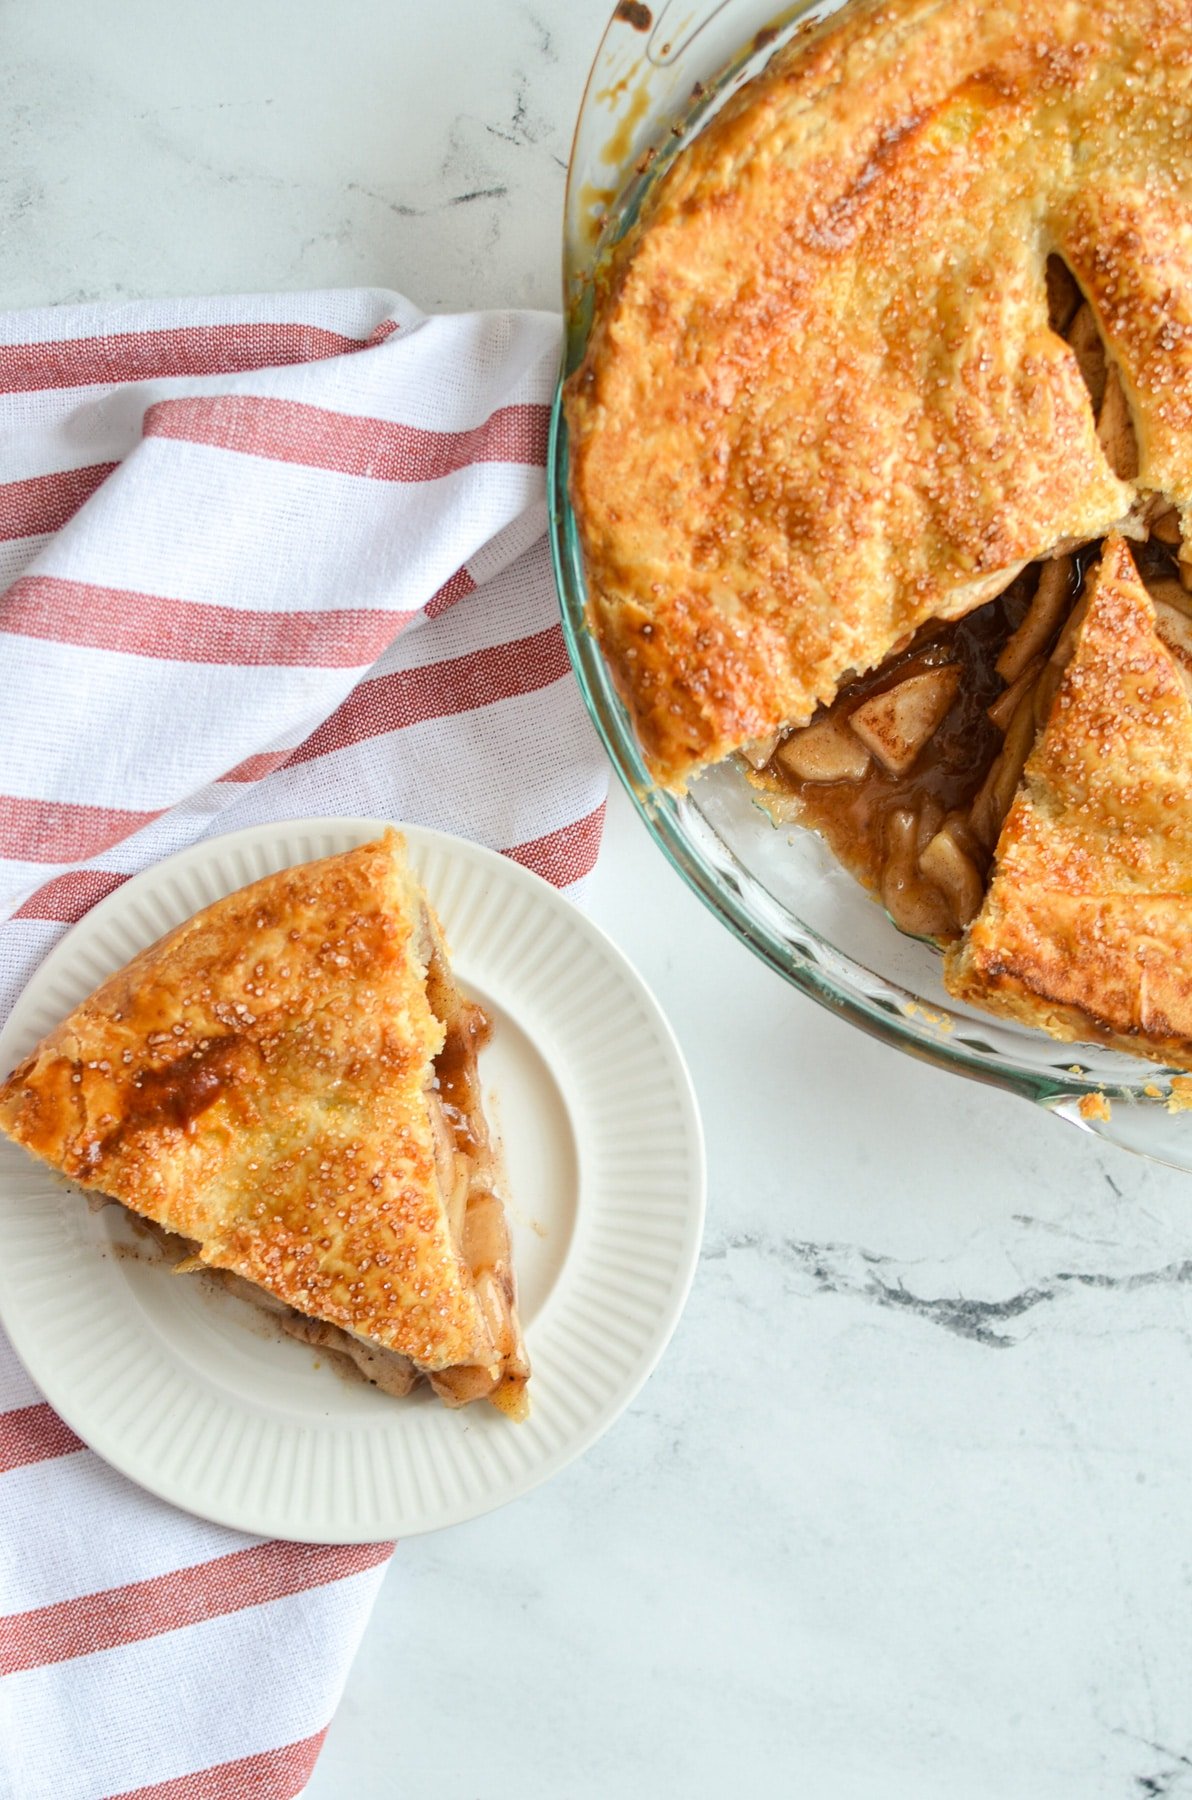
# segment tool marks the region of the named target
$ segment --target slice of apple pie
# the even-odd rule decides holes
[[[162,1238],[181,1271],[208,1270],[275,1315],[283,1330],[341,1358],[389,1394],[405,1395],[420,1376],[451,1406],[485,1397],[514,1417],[523,1414],[529,1368],[519,1328],[498,1157],[486,1125],[476,1064],[488,1021],[455,985],[437,919],[406,863],[402,838],[392,830],[382,839],[327,859],[279,871],[208,906],[111,977],[40,1043],[0,1088],[0,1130],[82,1187],[124,1205]]]

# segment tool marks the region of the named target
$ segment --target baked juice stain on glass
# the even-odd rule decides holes
[[[650,8],[638,0],[621,0],[616,10],[616,18],[630,25],[636,30],[644,32],[651,28],[653,21]]]

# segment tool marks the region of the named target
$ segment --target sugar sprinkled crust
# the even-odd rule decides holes
[[[1187,106],[1192,63],[1192,8],[1183,0],[1013,0],[862,0],[808,38],[794,40],[676,159],[601,279],[587,354],[567,386],[573,498],[583,543],[595,626],[658,782],[674,788],[739,746],[810,717],[848,671],[874,667],[924,620],[967,612],[1018,566],[1066,541],[1097,538],[1127,518],[1138,486],[1192,506],[1192,195]],[[1128,397],[1140,445],[1137,484],[1120,482],[1104,457],[1074,354],[1049,327],[1044,263],[1054,249],[1070,263],[1091,303]]]
[[[1164,1063],[1192,1069],[1192,707],[1181,669],[1156,632],[1154,609],[1122,538],[1112,537],[1086,587],[1087,607],[1071,657],[998,842],[993,877],[982,908],[966,936],[945,958],[945,983],[954,996],[1069,1040],[1096,1039]]]
[[[426,1372],[500,1361],[467,1265],[455,1245],[435,1176],[435,1150],[425,1093],[445,1033],[427,1000],[422,896],[406,868],[401,837],[390,831],[382,841],[269,876],[207,907],[118,972],[50,1034],[0,1088],[0,1129],[57,1169],[198,1246],[203,1264],[241,1276],[298,1311],[398,1353]]]

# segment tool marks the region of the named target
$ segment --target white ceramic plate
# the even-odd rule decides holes
[[[76,1433],[115,1467],[159,1496],[212,1520],[264,1535],[307,1541],[368,1541],[430,1530],[487,1512],[541,1483],[589,1446],[630,1402],[659,1359],[682,1310],[698,1254],[704,1207],[703,1143],[690,1081],[672,1033],[642,981],[604,935],[536,875],[488,850],[435,832],[405,827],[411,858],[443,921],[461,982],[494,1016],[496,1031],[481,1064],[485,1090],[507,1157],[522,1319],[533,1367],[531,1418],[519,1426],[484,1404],[453,1413],[419,1391],[400,1402],[337,1373],[308,1348],[275,1334],[259,1312],[198,1278],[174,1278],[113,1206],[93,1214],[79,1192],[0,1139],[0,1318],[36,1383]],[[8,1071],[57,1020],[139,949],[216,898],[276,869],[364,843],[384,828],[377,820],[283,821],[203,842],[132,879],[88,913],[40,966],[0,1035],[0,1070]]]

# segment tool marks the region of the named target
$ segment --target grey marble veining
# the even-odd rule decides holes
[[[1132,1292],[1155,1287],[1177,1288],[1192,1283],[1192,1259],[1153,1268],[1118,1271],[1060,1269],[1018,1292],[996,1298],[975,1297],[958,1292],[926,1293],[904,1265],[860,1247],[836,1243],[812,1243],[789,1238],[768,1240],[747,1233],[708,1245],[704,1255],[708,1262],[740,1254],[743,1260],[759,1256],[772,1259],[782,1268],[784,1292],[805,1298],[818,1293],[856,1298],[882,1308],[904,1312],[977,1344],[1010,1349],[1044,1322],[1038,1311],[1056,1301],[1078,1296],[1081,1290]],[[1020,1214],[1017,1222],[1035,1223]]]
[[[724,1794],[834,1800],[1192,1800],[1192,1181],[1132,1159],[1012,1099],[900,1058],[793,994],[725,936],[673,875],[616,794],[591,908],[657,990],[691,1062],[706,1125],[710,1174],[709,1233],[691,1301],[668,1355],[624,1420],[579,1463],[511,1510],[400,1549],[311,1787],[312,1800],[711,1800]],[[186,12],[137,0],[0,10],[0,302],[357,283],[398,285],[424,306],[556,305],[562,173],[579,94],[611,0],[344,0],[211,0]]]

